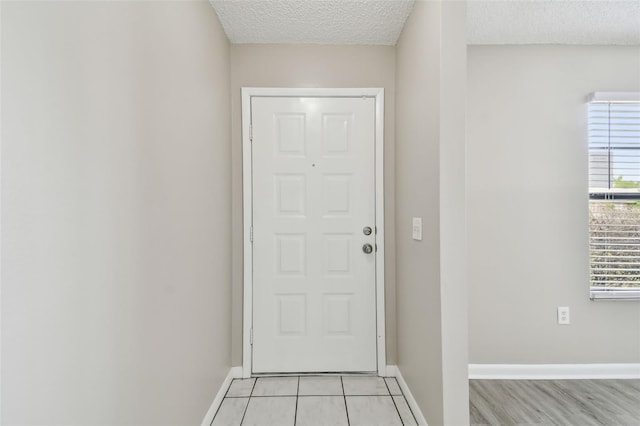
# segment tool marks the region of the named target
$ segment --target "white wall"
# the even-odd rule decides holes
[[[470,362],[495,364],[578,363],[640,363],[640,302],[589,301],[588,247],[586,95],[595,91],[640,91],[640,47],[546,46],[471,46],[468,57],[468,197],[470,301],[469,326]],[[572,325],[557,326],[556,306],[570,306]]]
[[[231,104],[233,143],[232,148],[233,242],[233,365],[242,365],[242,283],[243,275],[242,238],[242,177],[241,104],[240,87],[381,87],[385,89],[385,162],[384,166],[385,180],[385,285],[387,362],[393,364],[396,359],[395,261],[394,160],[395,151],[394,132],[395,77],[394,48],[390,46],[334,46],[312,45],[231,45]]]
[[[464,2],[417,1],[396,48],[396,212],[398,365],[430,425],[451,425],[468,424],[467,335],[467,309],[465,203],[465,135],[465,76],[466,70],[465,13]],[[411,217],[423,217],[423,241],[416,241],[411,238]]]
[[[13,425],[199,425],[230,366],[230,186],[229,45],[211,7],[206,1],[155,2],[2,2],[2,423]]]

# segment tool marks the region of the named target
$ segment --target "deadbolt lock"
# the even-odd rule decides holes
[[[363,228],[363,234],[368,236],[372,234],[372,228],[367,226]]]

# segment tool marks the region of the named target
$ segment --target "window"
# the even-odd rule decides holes
[[[640,93],[593,93],[589,100],[589,230],[591,299],[640,299]]]

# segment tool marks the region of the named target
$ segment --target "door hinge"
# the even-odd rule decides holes
[[[253,140],[253,128],[251,123],[249,126],[249,138],[252,143]]]
[[[251,226],[250,229],[250,242],[253,242],[253,226]]]
[[[250,344],[253,345],[253,328],[250,328]]]

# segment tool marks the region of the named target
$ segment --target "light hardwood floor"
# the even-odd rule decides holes
[[[470,413],[472,425],[517,425],[528,424],[582,426],[598,425],[613,426],[640,426],[640,380],[470,380]]]

